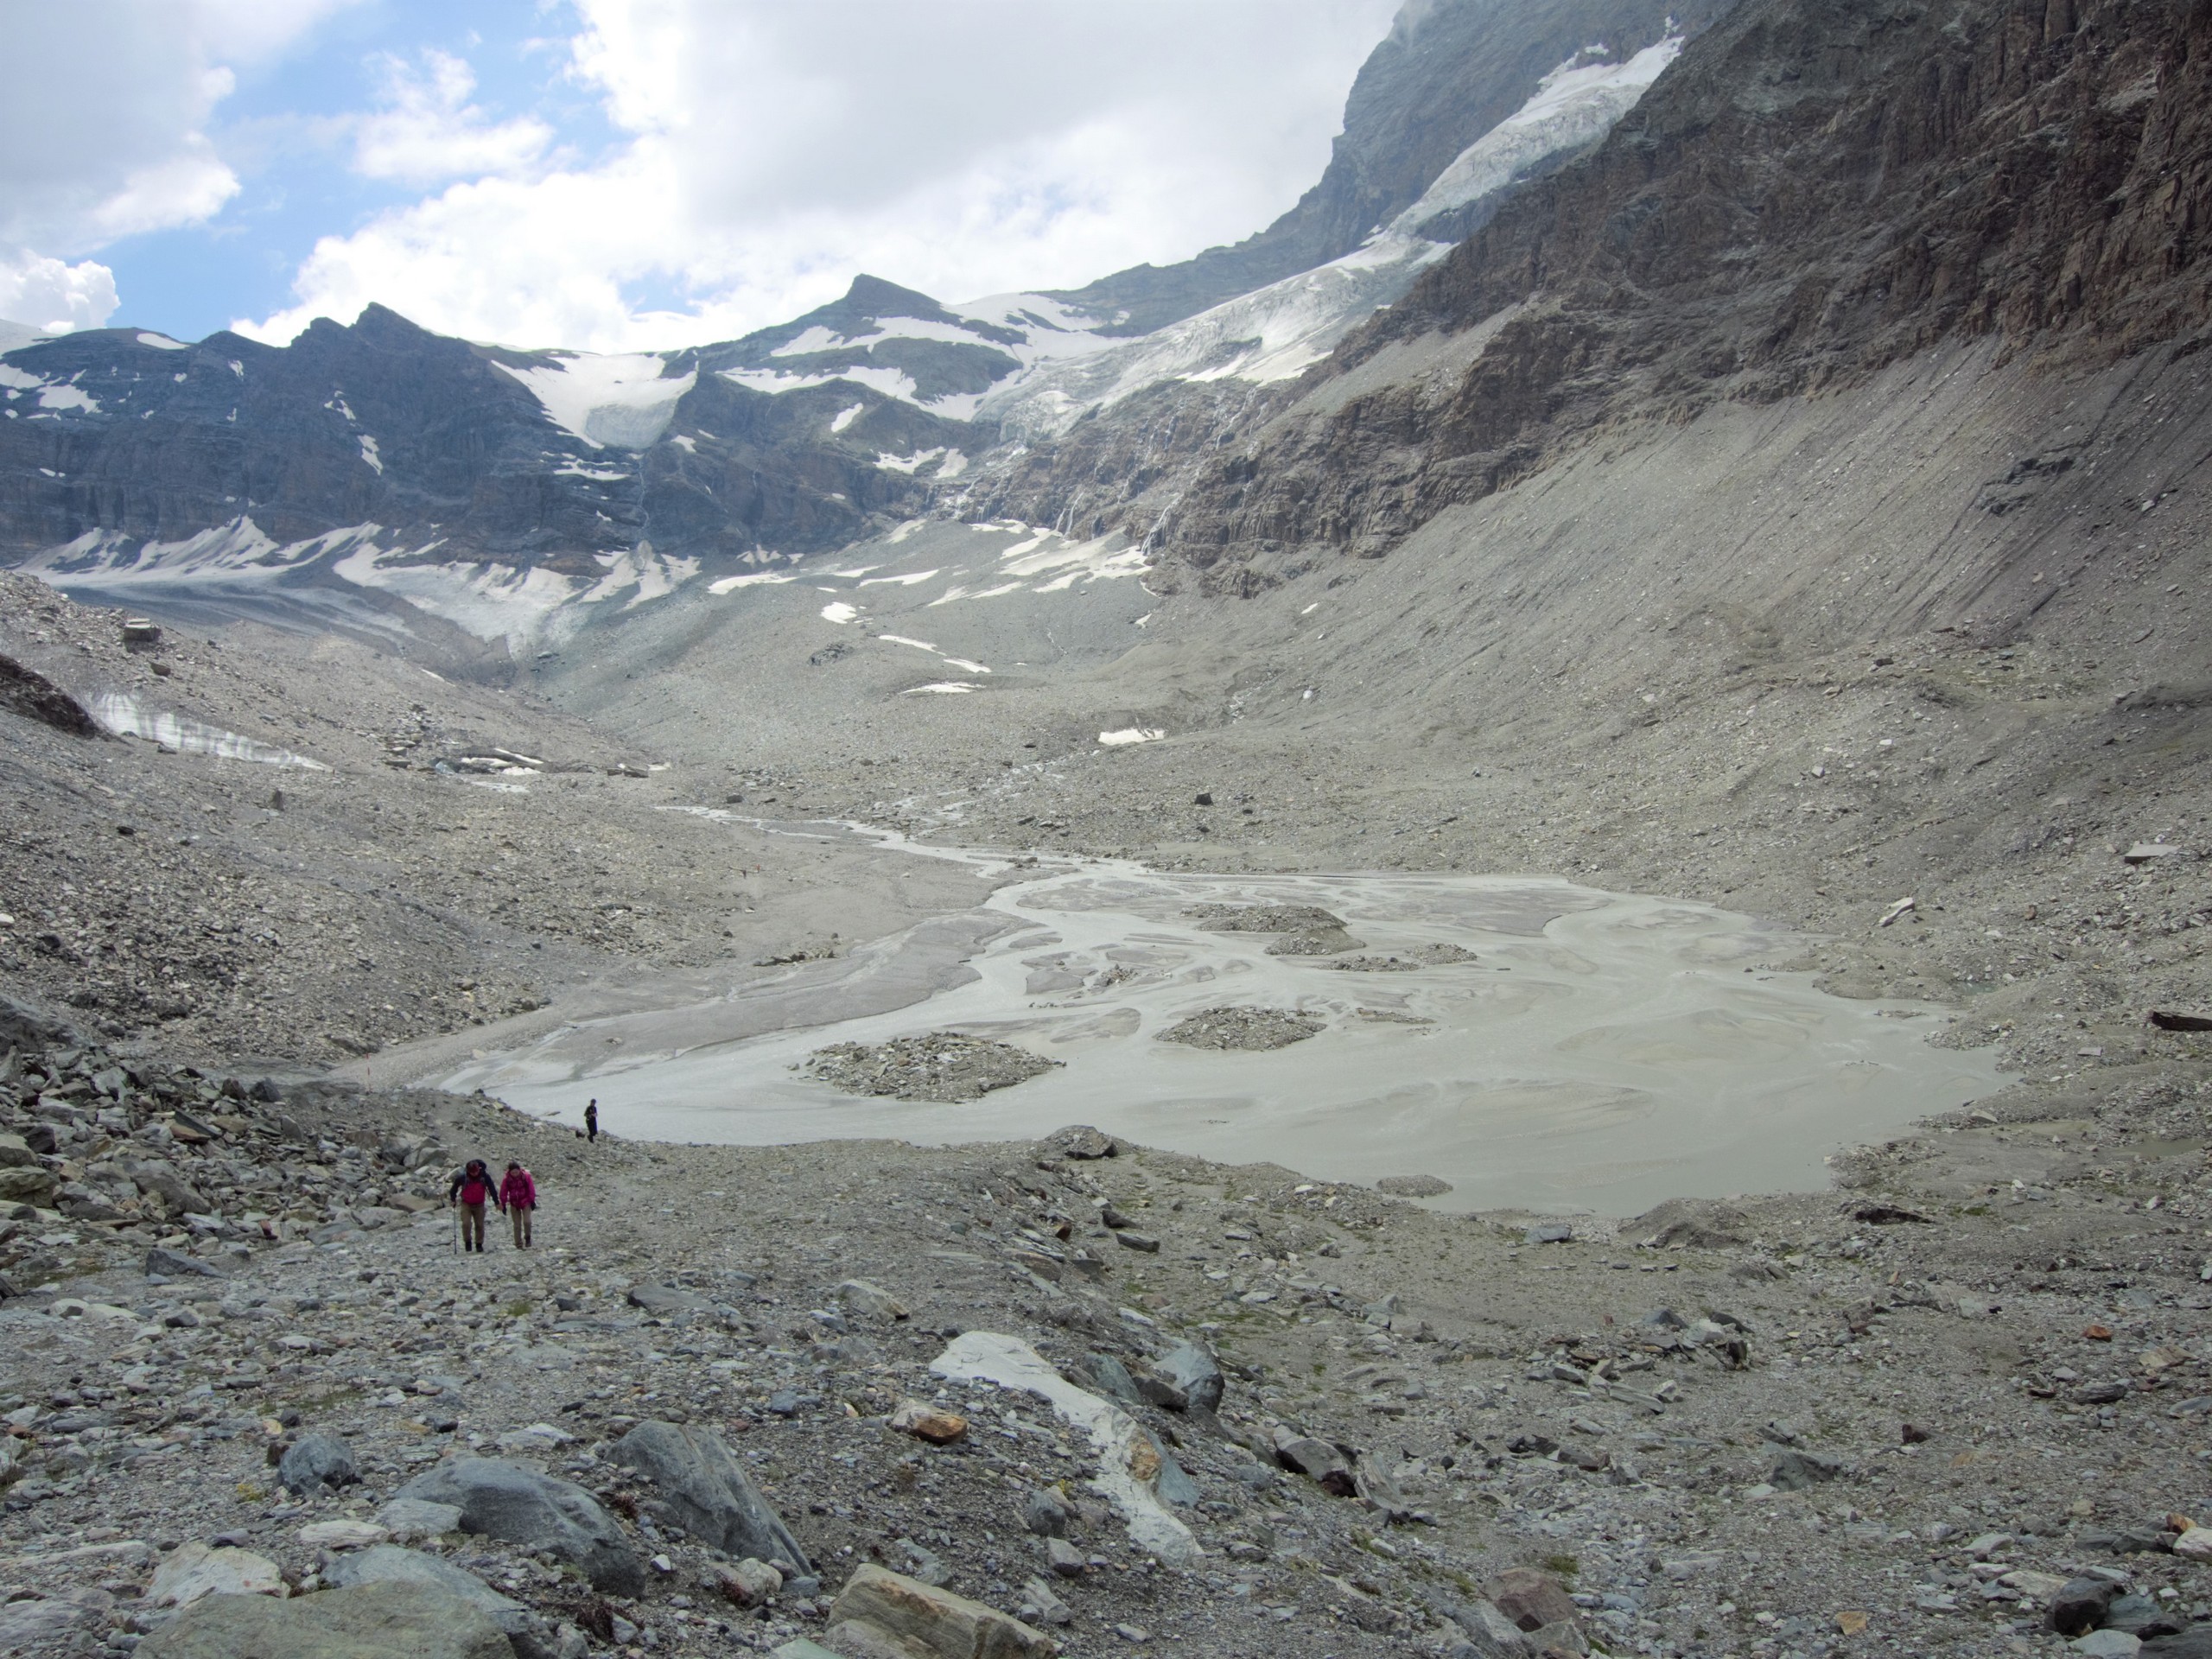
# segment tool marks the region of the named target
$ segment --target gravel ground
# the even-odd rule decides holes
[[[10,1594],[74,1625],[40,1651],[120,1651],[164,1618],[142,1594],[164,1552],[229,1538],[311,1589],[340,1553],[301,1535],[312,1522],[373,1516],[415,1472],[470,1454],[519,1459],[595,1492],[651,1568],[643,1594],[607,1597],[552,1558],[458,1533],[424,1544],[558,1624],[617,1613],[662,1652],[719,1654],[820,1631],[843,1577],[871,1560],[1016,1612],[1044,1580],[1070,1618],[1052,1632],[1074,1655],[1125,1651],[1134,1639],[1218,1654],[1390,1654],[1449,1645],[1459,1610],[1516,1566],[1547,1573],[1574,1598],[1580,1635],[1613,1653],[2058,1653],[2044,1611],[2068,1580],[2105,1569],[2177,1624],[2212,1615],[2198,1565],[2173,1555],[2169,1519],[2208,1509],[2202,1128],[2194,1066],[2155,1065],[2111,1076],[2053,1120],[2027,1096],[1842,1164],[1835,1194],[1682,1205],[1624,1224],[1455,1217],[1264,1165],[1232,1168],[1077,1136],[1026,1146],[929,1149],[877,1141],[757,1149],[586,1141],[481,1099],[305,1087],[265,1101],[247,1087],[24,1040],[0,1096],[11,1128],[54,1128],[56,1151],[18,1166],[62,1184],[4,1229],[5,1416],[13,1435],[0,1558]],[[729,1446],[819,1569],[753,1611],[721,1599],[715,1558],[611,1452],[613,1440],[646,1420],[710,1428]],[[931,1372],[956,1335],[1012,1336],[1127,1412],[1190,1479],[1160,1488],[1204,1554],[1179,1567],[1138,1546],[1099,1491],[1096,1449],[1039,1398]],[[528,1163],[542,1192],[534,1248],[455,1255],[443,1183],[462,1154]],[[271,1452],[319,1429],[344,1439],[361,1480],[301,1499],[274,1481]],[[1212,1409],[1162,1385],[1154,1366],[1185,1339],[1218,1354],[1227,1389]],[[942,1446],[891,1426],[917,1400],[968,1425]],[[1062,1577],[1026,1517],[1043,1503],[1077,1555]],[[208,1212],[186,1213],[145,1171],[153,1152]]]

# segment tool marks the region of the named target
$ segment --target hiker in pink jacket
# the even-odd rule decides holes
[[[531,1246],[531,1218],[537,1201],[533,1177],[519,1162],[509,1162],[499,1193],[500,1208],[511,1217],[515,1247],[524,1249]]]

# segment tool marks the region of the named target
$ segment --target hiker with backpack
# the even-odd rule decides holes
[[[534,1178],[518,1161],[509,1161],[498,1193],[501,1208],[511,1218],[516,1249],[527,1249],[531,1247],[531,1219],[537,1202]]]
[[[458,1205],[463,1249],[477,1253],[485,1251],[485,1210],[487,1203],[497,1203],[499,1191],[484,1160],[472,1158],[451,1182],[448,1192],[448,1206]]]

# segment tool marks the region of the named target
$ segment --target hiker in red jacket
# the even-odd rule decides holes
[[[471,1160],[449,1185],[448,1206],[458,1203],[464,1249],[481,1254],[485,1249],[485,1207],[498,1199],[498,1188],[483,1160]]]
[[[531,1244],[531,1219],[537,1202],[534,1178],[519,1162],[511,1161],[507,1166],[499,1194],[501,1210],[511,1217],[516,1248],[527,1249]]]

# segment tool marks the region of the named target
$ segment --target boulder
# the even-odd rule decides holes
[[[1802,1491],[1814,1484],[1834,1479],[1843,1472],[1844,1465],[1840,1461],[1797,1447],[1769,1446],[1772,1459],[1767,1476],[1768,1484],[1783,1491]]]
[[[948,1445],[964,1438],[969,1427],[967,1420],[959,1414],[920,1401],[907,1401],[898,1407],[887,1421],[890,1427],[934,1445]]]
[[[143,1272],[149,1276],[176,1278],[194,1276],[220,1277],[220,1270],[212,1263],[168,1247],[156,1246],[149,1250],[143,1266]]]
[[[1543,1626],[1528,1634],[1524,1639],[1529,1649],[1541,1659],[1586,1655],[1591,1650],[1579,1623],[1573,1620],[1561,1620]]]
[[[1210,1410],[1217,1409],[1224,1395],[1225,1382],[1217,1359],[1208,1349],[1193,1342],[1181,1341],[1154,1362],[1153,1370],[1180,1390],[1191,1405]]]
[[[284,1453],[278,1465],[278,1483],[296,1495],[308,1496],[327,1487],[334,1488],[357,1483],[361,1478],[350,1450],[344,1440],[327,1430],[313,1430],[302,1435]]]
[[[77,1651],[65,1644],[74,1632],[95,1630],[105,1623],[104,1592],[94,1591],[49,1597],[27,1598],[0,1604],[0,1654],[38,1654]]]
[[[11,1167],[35,1166],[38,1160],[20,1135],[0,1132],[0,1166]]]
[[[709,1311],[713,1305],[706,1299],[689,1291],[674,1287],[641,1282],[632,1286],[626,1298],[630,1305],[664,1317],[673,1313]]]
[[[199,1192],[184,1180],[173,1166],[164,1160],[118,1160],[142,1193],[158,1200],[169,1214],[213,1214],[213,1207]]]
[[[1278,1458],[1287,1469],[1306,1475],[1334,1496],[1351,1497],[1356,1491],[1356,1483],[1347,1460],[1333,1444],[1316,1438],[1278,1431],[1274,1444]]]
[[[1045,1659],[1058,1651],[1052,1638],[1026,1624],[977,1602],[869,1564],[856,1570],[830,1608],[825,1641],[834,1649],[860,1659]]]
[[[1113,1355],[1103,1352],[1095,1352],[1089,1357],[1086,1367],[1096,1389],[1128,1407],[1139,1408],[1146,1402],[1135,1380],[1121,1360]]]
[[[257,1596],[218,1595],[197,1602],[136,1650],[141,1659],[289,1659],[311,1654],[317,1659],[515,1659],[507,1633],[469,1601],[437,1585],[410,1582],[368,1583],[280,1602]]]
[[[718,1563],[710,1567],[711,1575],[724,1598],[739,1607],[753,1608],[763,1605],[781,1592],[784,1578],[777,1568],[750,1556],[734,1564]]]
[[[1489,1599],[1478,1599],[1470,1603],[1452,1605],[1447,1611],[1450,1618],[1465,1634],[1468,1642],[1479,1659],[1523,1659],[1530,1651],[1517,1624]]]
[[[1033,1491],[1025,1501],[1023,1511],[1024,1526],[1033,1534],[1049,1538],[1064,1537],[1077,1516],[1074,1507],[1058,1487],[1046,1487]]]
[[[579,1567],[597,1589],[631,1597],[642,1592],[645,1581],[641,1562],[611,1516],[581,1487],[499,1459],[459,1458],[449,1460],[407,1484],[394,1497],[453,1505],[461,1510],[461,1529],[519,1544],[532,1551],[547,1551]]]
[[[1081,1160],[1096,1160],[1116,1155],[1119,1147],[1115,1140],[1095,1128],[1084,1124],[1064,1128],[1047,1138],[1044,1144],[1052,1155]]]
[[[2139,1650],[2144,1659],[2212,1659],[2212,1624],[2196,1624],[2177,1633],[2163,1636],[2145,1641]]]
[[[403,1541],[437,1536],[460,1529],[461,1511],[454,1505],[397,1497],[381,1507],[375,1517],[377,1523],[385,1529],[394,1539]]]
[[[1018,1616],[1024,1620],[1033,1620],[1057,1627],[1072,1623],[1073,1611],[1040,1576],[1033,1575],[1025,1580]]]
[[[833,1294],[836,1300],[848,1308],[871,1317],[893,1320],[904,1320],[909,1317],[909,1310],[882,1287],[863,1280],[851,1280],[840,1284]]]
[[[2188,1629],[2186,1610],[2178,1606],[2170,1607],[2152,1597],[2140,1594],[2125,1594],[2116,1597],[2104,1613],[2099,1628],[2119,1630],[2133,1635],[2147,1643],[2157,1637],[2179,1635]]]
[[[756,1490],[722,1440],[711,1430],[658,1421],[640,1422],[613,1446],[607,1455],[649,1479],[677,1522],[696,1538],[733,1556],[791,1563],[802,1574],[813,1571],[808,1556],[778,1513]]]
[[[1193,1507],[1200,1502],[1202,1495],[1192,1479],[1149,1430],[1143,1430],[1143,1433],[1158,1465],[1154,1484],[1155,1493],[1162,1503],[1185,1508]]]
[[[2049,1628],[2063,1637],[2079,1637],[2103,1624],[2107,1612],[2120,1595],[2121,1586],[2108,1578],[2087,1575],[2069,1580],[2050,1600],[2045,1615]]]
[[[1488,1586],[1490,1600],[1522,1630],[1534,1632],[1558,1624],[1573,1624],[1579,1616],[1575,1604],[1558,1582],[1545,1573],[1533,1568],[1517,1567],[1505,1570]]]
[[[54,1173],[35,1164],[0,1167],[0,1203],[32,1205],[49,1207],[57,1185],[57,1179]]]
[[[1743,1243],[1748,1230],[1748,1217],[1734,1206],[1716,1200],[1669,1199],[1634,1219],[1623,1229],[1624,1234],[1637,1237],[1647,1248],[1683,1248],[1713,1249]]]
[[[387,1543],[337,1559],[321,1572],[325,1586],[340,1589],[374,1584],[402,1584],[435,1587],[475,1609],[507,1636],[540,1630],[543,1623],[533,1611],[491,1588],[472,1574],[441,1557]]]
[[[190,1541],[169,1554],[156,1569],[145,1594],[147,1601],[157,1606],[183,1606],[211,1595],[283,1597],[289,1592],[274,1561],[237,1547],[213,1548]]]

